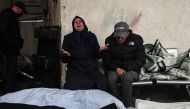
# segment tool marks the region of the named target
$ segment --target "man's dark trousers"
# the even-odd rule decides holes
[[[17,56],[8,55],[4,57],[6,57],[6,66],[5,81],[5,87],[7,91],[11,91],[14,90],[16,81],[16,77],[17,67]]]

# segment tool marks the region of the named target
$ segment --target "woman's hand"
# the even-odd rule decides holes
[[[108,49],[109,47],[108,48],[109,44],[105,44],[107,45],[100,47],[99,51],[102,52],[100,51],[104,51]]]

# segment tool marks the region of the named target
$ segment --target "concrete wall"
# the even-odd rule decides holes
[[[168,48],[175,47],[179,49],[179,52],[183,52],[190,48],[190,37],[189,39],[190,32],[190,8],[189,3],[190,5],[190,0],[61,0],[61,15],[62,35],[67,34],[72,31],[71,22],[73,18],[77,15],[83,17],[86,22],[88,27],[90,31],[95,32],[99,41],[100,45],[104,45],[105,38],[113,32],[113,28],[115,23],[119,21],[125,21],[129,24],[131,29],[136,33],[141,35],[144,39],[144,43],[154,43],[156,39],[160,40],[164,47]]]
[[[72,28],[71,23],[73,18],[77,15],[83,17],[90,31],[96,33],[99,43],[103,47],[105,38],[112,33],[114,28],[114,24],[120,21],[125,21],[129,24],[131,29],[136,33],[142,36],[144,40],[144,44],[150,43],[154,43],[158,38],[162,44],[166,48],[178,48],[178,52],[184,52],[190,48],[190,8],[189,3],[190,5],[190,0],[60,0],[60,5],[62,33],[62,37],[70,32],[72,32]],[[65,81],[64,77],[65,77],[64,67],[62,67],[62,86]]]

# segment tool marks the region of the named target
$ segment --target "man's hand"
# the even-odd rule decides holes
[[[67,56],[71,56],[71,54],[67,51],[65,51],[65,50],[61,48],[60,51],[62,55]]]
[[[116,70],[116,74],[120,77],[121,77],[127,72],[123,69],[118,67]]]
[[[100,52],[108,49],[109,47],[108,48],[109,44],[105,44],[107,45],[100,47],[99,52],[100,50]]]

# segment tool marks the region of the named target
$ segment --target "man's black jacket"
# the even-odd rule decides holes
[[[17,15],[10,9],[12,8],[7,8],[9,9],[6,9],[1,13],[0,18],[0,50],[6,54],[7,55],[19,55],[20,53],[20,49],[22,48],[23,44],[23,40],[20,36],[20,32],[19,23],[18,21],[19,15]]]
[[[109,71],[110,70],[116,71],[116,67],[117,69],[119,67],[124,69],[127,71],[135,71],[139,72],[141,67],[145,64],[146,60],[146,56],[145,51],[143,44],[143,40],[142,37],[136,34],[132,33],[132,30],[130,34],[127,38],[124,44],[120,45],[116,43],[116,39],[113,35],[113,34],[107,38],[105,43],[108,44],[109,42],[109,49],[105,52],[103,56],[103,60],[107,70]]]

